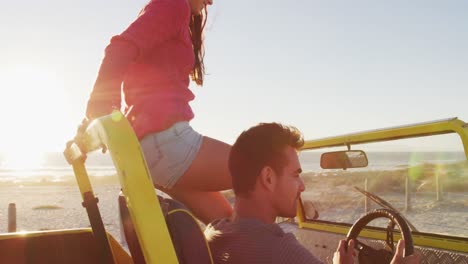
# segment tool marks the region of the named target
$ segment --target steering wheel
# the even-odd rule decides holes
[[[353,238],[355,241],[355,247],[358,252],[359,263],[390,263],[395,252],[393,236],[395,225],[398,227],[401,232],[402,237],[405,241],[405,248],[404,257],[413,254],[414,248],[412,236],[409,227],[407,223],[400,214],[392,210],[386,209],[376,209],[369,212],[356,221],[350,229],[347,235],[347,242]],[[387,229],[386,245],[389,249],[383,249],[377,250],[357,240],[357,238],[362,229],[367,226],[368,223],[377,218],[386,218],[390,220]]]

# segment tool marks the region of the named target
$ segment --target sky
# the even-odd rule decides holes
[[[296,126],[304,133],[307,140],[352,132],[454,117],[467,121],[468,75],[468,1],[441,1],[380,1],[250,0],[214,0],[214,5],[210,7],[205,37],[205,64],[207,73],[204,87],[191,86],[197,98],[190,104],[196,114],[191,126],[203,134],[231,143],[240,132],[257,123],[274,121]],[[0,153],[26,161],[45,151],[62,151],[66,141],[73,137],[78,124],[84,116],[85,106],[95,80],[104,49],[112,36],[121,33],[136,17],[146,0],[73,0],[11,1],[1,3],[0,14],[0,84],[0,116],[1,120]]]

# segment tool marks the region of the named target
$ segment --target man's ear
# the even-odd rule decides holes
[[[275,188],[276,184],[276,176],[275,172],[271,167],[267,166],[266,166],[262,168],[259,179],[261,186],[262,186],[267,190],[271,192],[273,192]]]

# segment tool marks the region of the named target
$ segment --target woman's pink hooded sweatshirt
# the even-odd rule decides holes
[[[189,23],[191,15],[190,7],[187,0],[152,0],[143,9],[136,20],[121,34],[113,37],[105,50],[105,55],[102,62],[95,85],[88,102],[86,116],[91,119],[108,114],[114,109],[121,109],[121,90],[123,90],[125,104],[124,113],[132,125],[138,138],[142,138],[149,133],[165,130],[177,121],[188,121],[195,117],[189,104],[195,96],[189,89],[189,76],[194,64],[194,57],[189,28]]]

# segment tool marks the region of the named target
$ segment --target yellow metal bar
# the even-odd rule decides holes
[[[67,148],[64,154],[67,159],[72,165],[74,172],[83,200],[83,205],[86,209],[90,223],[93,229],[93,233],[97,243],[98,249],[102,254],[101,261],[107,263],[117,263],[116,255],[112,251],[112,246],[109,240],[109,236],[105,229],[99,210],[97,203],[98,201],[95,197],[92,188],[85,166],[86,154],[81,152],[75,141],[72,145]]]
[[[297,204],[296,215],[296,219],[297,217],[299,227],[302,228],[302,223],[306,222],[305,214],[303,208],[303,202],[301,197],[299,197],[299,202]]]
[[[351,145],[394,140],[400,139],[429,136],[452,133],[458,133],[463,144],[466,159],[468,160],[468,124],[456,118],[447,119],[388,128],[361,132],[313,140],[306,140],[302,150],[307,150]],[[445,236],[426,234],[414,234],[413,238],[415,245],[432,247],[468,253],[468,248],[466,238],[448,238]],[[306,221],[304,214],[302,202],[300,202],[297,211],[298,228],[303,228],[341,234],[347,235],[350,227],[329,223],[324,223],[316,221]],[[376,239],[385,239],[386,235],[385,231],[365,229],[360,233],[364,237]]]
[[[126,119],[121,113],[116,111],[111,115],[97,119],[87,130],[86,149],[93,150],[103,145],[107,146],[116,168],[129,211],[132,220],[147,264],[160,263],[179,263],[165,221],[158,199],[138,141],[130,125]]]
[[[83,200],[84,198],[84,194],[87,192],[93,193],[91,184],[85,166],[86,154],[82,153],[81,149],[77,146],[78,145],[74,143],[65,149],[64,154],[68,161],[72,166]]]
[[[88,192],[94,195],[90,181],[84,164],[84,161],[80,159],[80,160],[75,161],[72,165],[75,176],[81,193],[83,200],[84,198],[84,194]]]
[[[461,239],[451,238],[447,238],[442,236],[438,236],[421,234],[413,234],[413,241],[414,245],[420,246],[424,246],[448,250],[452,250],[461,252],[468,253],[467,242]],[[328,223],[324,223],[311,221],[301,222],[300,227],[302,228],[339,234],[347,235],[350,228],[349,226],[345,226]],[[363,229],[358,236],[372,239],[386,240],[386,230]],[[394,234],[394,239],[400,239],[402,235]]]
[[[456,118],[451,118],[442,120],[435,121],[388,128],[369,131],[366,131],[313,140],[306,140],[302,149],[316,149],[328,147],[333,147],[351,145],[382,141],[386,141],[409,138],[452,133],[457,133],[461,138],[464,148],[466,158],[468,159],[468,124]]]

